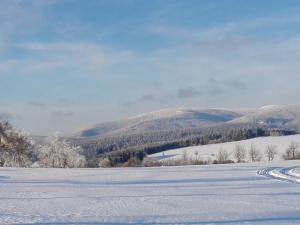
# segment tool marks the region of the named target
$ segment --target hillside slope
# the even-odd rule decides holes
[[[238,110],[216,109],[185,109],[187,108],[164,109],[159,111],[151,112],[122,120],[102,123],[98,124],[75,133],[74,137],[92,137],[113,135],[111,136],[126,134],[126,135],[140,133],[181,129],[187,129],[200,128],[225,124],[234,126],[239,124],[260,125],[271,127],[276,127],[300,130],[300,104],[294,104],[296,105],[282,106],[278,106],[274,105],[270,106],[266,106],[251,110]]]
[[[254,145],[255,148],[259,150],[260,154],[262,157],[262,161],[266,161],[265,152],[266,146],[271,145],[276,145],[278,153],[274,160],[277,161],[282,161],[281,155],[283,154],[292,141],[296,142],[300,144],[300,135],[291,135],[289,136],[262,137],[240,141],[223,143],[189,147],[170,150],[159,153],[153,154],[149,156],[151,159],[158,160],[162,160],[179,159],[183,157],[185,151],[189,158],[195,159],[196,155],[195,152],[199,152],[198,153],[197,157],[204,160],[209,160],[207,159],[215,160],[218,153],[221,148],[230,154],[229,159],[234,160],[233,154],[235,146],[239,144],[245,147],[247,151],[249,150],[251,145]],[[247,154],[247,160],[249,158]]]
[[[227,122],[230,124],[242,123],[245,124],[259,124],[268,126],[273,127],[284,127],[290,129],[297,129],[297,131],[300,127],[300,104],[294,104],[296,105],[282,106],[277,106],[275,105],[262,107],[256,110],[252,113],[249,113],[241,117],[240,117]]]
[[[80,137],[92,137],[106,135],[110,135],[142,133],[155,131],[159,131],[179,129],[197,128],[219,124],[230,121],[240,117],[244,115],[242,113],[233,111],[217,109],[182,109],[166,109],[154,112],[147,113],[130,118],[118,121],[109,122],[98,124],[90,128],[85,129],[75,134],[75,136]]]
[[[299,133],[300,129],[300,105],[293,105],[289,106],[266,106],[261,108],[248,110],[203,109],[185,109],[181,108],[175,109],[166,109],[154,112],[147,113],[134,117],[118,121],[102,123],[81,131],[70,137],[74,143],[79,145],[89,152],[95,153],[98,155],[120,150],[143,150],[149,153],[161,152],[170,149],[185,147],[195,145],[203,145],[208,144],[242,140],[257,137],[273,135],[289,135]]]

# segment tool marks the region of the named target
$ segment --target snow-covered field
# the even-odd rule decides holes
[[[300,161],[283,161],[281,162],[199,166],[148,168],[87,169],[26,169],[0,168],[0,224],[161,224],[264,224],[300,224],[300,184],[296,183],[290,179],[282,179],[281,175],[285,173],[293,177],[299,176],[299,169],[294,167],[300,165]],[[273,176],[276,172],[280,176]],[[279,168],[290,168],[294,170]]]
[[[209,159],[215,160],[220,149],[226,150],[230,154],[229,158],[233,160],[233,153],[234,149],[237,144],[241,144],[248,150],[252,143],[260,152],[262,157],[262,161],[266,161],[265,152],[266,146],[270,145],[274,145],[277,147],[278,153],[273,161],[282,161],[281,156],[286,150],[292,141],[296,142],[300,145],[300,135],[293,135],[289,136],[284,136],[262,137],[240,141],[215,144],[200,146],[188,147],[165,151],[161,153],[157,153],[149,156],[150,158],[160,160],[181,159],[185,151],[189,158],[196,158],[195,152],[198,152],[198,158],[206,160]]]

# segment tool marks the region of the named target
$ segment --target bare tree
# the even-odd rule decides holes
[[[244,161],[245,161],[246,154],[246,150],[244,146],[242,144],[238,144],[235,146],[234,153],[234,157],[237,161],[239,163],[243,162]]]
[[[218,163],[224,163],[229,160],[229,158],[230,154],[222,148],[220,148],[217,154],[217,159]]]
[[[252,142],[250,148],[248,152],[249,157],[252,162],[256,162],[261,161],[261,157],[260,152],[254,145]]]
[[[194,151],[195,158],[196,164],[198,161],[198,157],[199,153],[196,149],[196,151]]]
[[[274,145],[270,145],[266,146],[265,154],[268,160],[269,161],[273,161],[278,152],[277,149],[278,148]]]
[[[182,160],[185,164],[188,160],[188,156],[186,148],[183,152],[182,156]]]
[[[294,160],[296,159],[297,150],[299,146],[299,144],[297,142],[293,141],[292,141],[289,146],[286,150],[286,152],[284,156],[282,157],[289,160],[291,159]]]

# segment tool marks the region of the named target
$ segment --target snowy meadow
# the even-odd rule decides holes
[[[0,0],[0,225],[205,225],[293,225],[300,224],[300,0],[90,0]]]
[[[194,159],[198,156],[198,159],[209,160],[213,160],[217,159],[218,154],[220,150],[226,151],[228,154],[228,159],[232,160],[236,160],[234,156],[234,151],[237,145],[241,146],[245,149],[246,153],[245,157],[245,161],[251,161],[248,153],[251,147],[251,146],[257,150],[261,158],[260,161],[268,161],[266,154],[266,150],[268,146],[275,146],[276,150],[276,154],[274,157],[274,161],[282,161],[282,155],[284,155],[291,144],[292,143],[300,144],[300,135],[296,134],[298,135],[280,136],[260,137],[251,139],[238,141],[215,144],[204,145],[200,146],[195,146],[170,150],[150,155],[149,156],[150,159],[163,161],[166,160],[172,160],[181,159],[185,153],[188,158]]]
[[[298,180],[289,179],[290,176],[299,177],[299,170],[294,166],[299,166],[300,161],[285,161],[283,162],[240,164],[174,167],[146,168],[79,169],[5,168],[0,168],[0,224],[26,224],[30,225],[55,224],[209,224],[300,224],[300,194]],[[285,170],[285,174],[281,172],[280,168],[294,168]]]

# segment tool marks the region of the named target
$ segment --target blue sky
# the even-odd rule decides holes
[[[0,0],[0,114],[18,126],[34,134],[49,134],[56,131],[68,132],[104,121],[119,119],[149,111],[172,107],[241,107],[246,108],[272,104],[291,104],[299,102],[300,63],[300,2],[296,0],[174,0],[74,0],[30,1]]]

